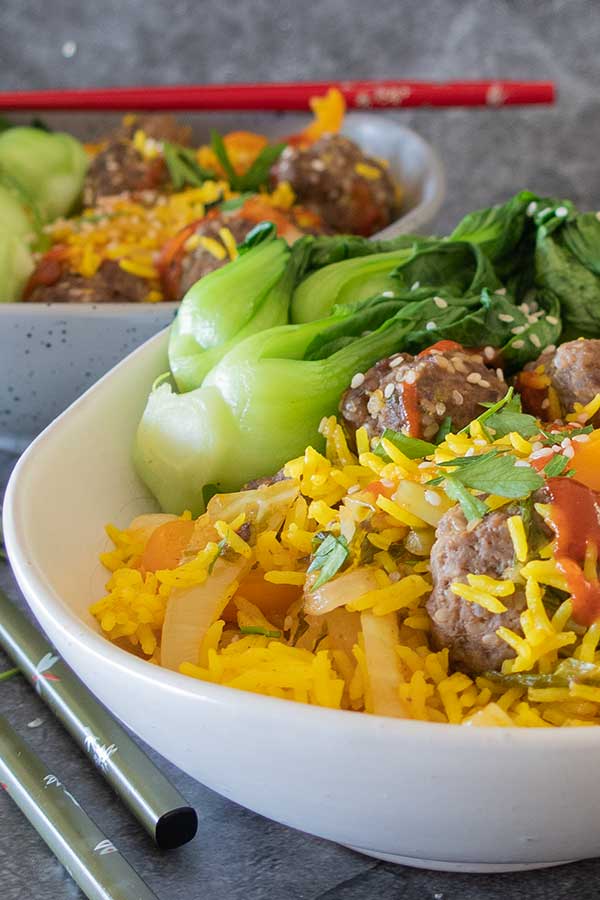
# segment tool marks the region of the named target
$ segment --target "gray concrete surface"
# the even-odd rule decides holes
[[[459,78],[492,77],[555,78],[560,88],[560,103],[553,109],[403,111],[402,119],[433,141],[448,166],[448,198],[434,230],[447,230],[465,211],[494,202],[523,187],[572,198],[585,207],[599,208],[600,74],[598,5],[580,0],[547,0],[536,2],[465,0],[424,0],[409,2],[341,0],[219,3],[185,0],[82,3],[72,0],[41,4],[32,0],[0,1],[0,89],[109,84],[378,77]],[[586,900],[599,896],[600,861],[588,861],[548,871],[497,876],[464,876],[414,870],[380,863],[264,820],[215,795],[164,762],[165,769],[201,815],[200,835],[187,847],[170,854],[157,853],[33,693],[18,677],[0,685],[0,708],[40,753],[47,755],[86,808],[146,878],[161,900],[264,900],[362,900],[367,897],[394,900],[543,900]],[[73,900],[81,895],[5,794],[0,797],[0,900]],[[16,601],[19,595],[7,567],[0,567],[0,583]],[[14,459],[0,453],[0,483],[4,483]],[[0,653],[0,671],[9,665]]]

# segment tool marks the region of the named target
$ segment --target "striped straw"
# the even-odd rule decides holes
[[[185,844],[195,836],[198,822],[196,812],[82,683],[37,630],[0,590],[0,645],[71,735],[82,751],[89,757],[122,800],[161,849],[171,849]]]
[[[0,715],[0,785],[11,797],[81,889],[90,900],[158,900],[113,844],[88,816],[73,795],[11,727],[6,719]]]

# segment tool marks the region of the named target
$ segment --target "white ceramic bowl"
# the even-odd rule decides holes
[[[21,449],[79,395],[132,350],[169,323],[175,314],[176,304],[56,304],[0,303],[0,357],[3,377],[0,381],[0,448]],[[377,236],[384,237],[420,230],[432,220],[440,208],[445,192],[443,168],[435,152],[423,138],[388,115],[351,113],[345,118],[344,131],[370,153],[388,159],[393,173],[405,188],[405,202],[401,217]],[[191,124],[198,142],[206,140],[212,127],[224,132],[240,127],[253,129],[274,137],[292,133],[305,125],[306,116],[295,114],[178,114],[178,118]],[[116,116],[64,114],[44,117],[53,128],[60,128],[91,140],[108,132],[119,121]]]
[[[132,469],[130,452],[135,429],[153,379],[166,368],[166,332],[153,338],[99,382],[38,437],[19,462],[9,483],[4,506],[4,533],[13,570],[33,612],[62,655],[101,700],[152,747],[210,788],[270,818],[382,858],[412,865],[464,871],[501,871],[550,865],[600,854],[600,783],[594,768],[600,749],[600,729],[480,729],[405,721],[312,707],[201,682],[152,666],[105,641],[86,609],[102,594],[106,574],[98,564],[98,553],[106,547],[102,526],[110,520],[124,527],[135,514],[156,508]]]

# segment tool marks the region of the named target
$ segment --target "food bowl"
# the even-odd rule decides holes
[[[44,304],[0,302],[0,356],[3,376],[0,388],[0,448],[21,449],[78,396],[121,359],[172,320],[178,304]],[[391,171],[404,187],[405,199],[402,215],[377,236],[389,238],[401,233],[419,231],[432,220],[440,208],[445,192],[443,167],[431,146],[413,130],[384,115],[348,113],[342,130],[370,153],[389,159]],[[177,115],[193,127],[195,138],[200,142],[207,139],[211,127],[223,132],[242,127],[259,131],[273,137],[294,132],[304,126],[306,118],[298,114],[205,114]],[[120,119],[116,115],[59,114],[45,117],[50,126],[92,140],[114,128]]]
[[[4,535],[16,577],[36,617],[54,644],[91,690],[148,744],[208,787],[272,819],[386,860],[444,870],[496,872],[548,866],[600,854],[600,833],[597,828],[600,786],[591,769],[600,748],[600,729],[475,728],[400,720],[352,712],[328,710],[197,681],[147,663],[105,640],[87,609],[102,593],[107,574],[98,564],[98,553],[108,547],[102,528],[110,520],[123,527],[135,514],[156,509],[153,501],[136,476],[131,463],[132,439],[152,382],[166,367],[167,335],[165,331],[134,352],[57,419],[27,450],[13,472],[4,503]]]

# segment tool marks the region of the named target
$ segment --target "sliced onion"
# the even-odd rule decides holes
[[[269,485],[264,485],[255,489],[228,494],[218,494],[212,497],[207,507],[207,514],[212,522],[220,520],[231,521],[241,513],[245,513],[247,520],[255,524],[260,531],[267,530],[278,530],[284,521],[289,509],[298,496],[299,492],[299,483],[293,479],[286,479]]]
[[[209,626],[220,617],[227,604],[239,586],[239,582],[247,573],[252,562],[241,556],[232,561],[217,558],[213,571],[204,583],[190,588],[175,589],[171,594],[168,603],[162,632],[161,651],[161,666],[177,671],[183,662],[198,663],[200,646]]]
[[[366,593],[379,587],[375,574],[376,570],[371,567],[360,567],[349,571],[329,581],[314,591],[308,590],[305,594],[304,609],[307,614],[322,615],[351,602]]]
[[[408,718],[409,713],[405,705],[398,695],[398,687],[403,680],[396,648],[400,642],[397,616],[394,612],[383,616],[377,616],[370,611],[363,611],[361,615],[361,623],[364,640],[366,661],[373,704],[373,712],[379,715]]]

